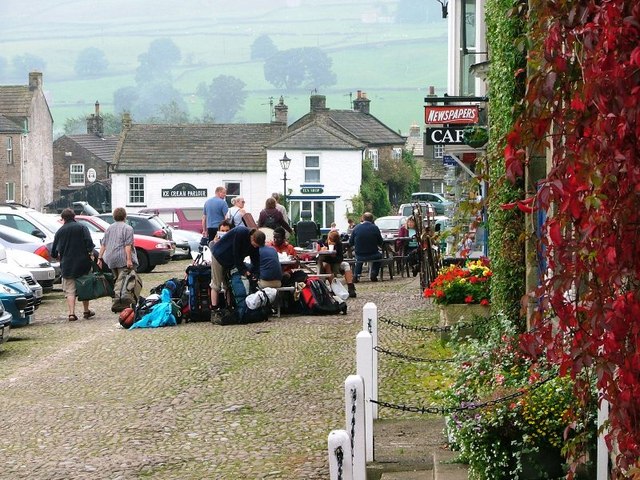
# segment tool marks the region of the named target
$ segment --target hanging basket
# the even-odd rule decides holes
[[[488,141],[489,135],[487,127],[479,126],[472,126],[464,129],[463,132],[464,143],[473,148],[480,148],[484,146]]]

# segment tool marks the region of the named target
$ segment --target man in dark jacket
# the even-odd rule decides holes
[[[78,319],[75,313],[76,293],[75,279],[90,272],[92,267],[92,261],[90,257],[93,251],[94,245],[87,227],[76,222],[73,210],[67,208],[60,214],[65,224],[56,232],[52,248],[52,257],[60,259],[62,275],[62,286],[67,302],[69,314],[68,318],[70,322]],[[83,301],[84,312],[83,316],[86,320],[96,314],[89,309],[89,301]]]
[[[382,259],[383,256],[380,250],[383,244],[383,239],[379,227],[373,223],[374,219],[373,214],[366,212],[362,216],[362,222],[355,226],[349,240],[349,245],[354,249],[356,261],[355,263],[354,282],[357,283],[362,272],[363,262],[368,261],[372,261],[370,271],[370,279],[374,282],[378,281],[378,275],[380,268],[380,262],[374,261]]]
[[[212,252],[211,269],[212,278],[211,285],[211,303],[214,310],[218,309],[218,294],[223,284],[225,270],[230,270],[235,267],[240,272],[249,278],[251,274],[244,262],[245,257],[249,256],[251,260],[252,265],[259,265],[259,255],[258,251],[259,245],[254,238],[258,230],[254,229],[251,230],[241,224],[227,232],[219,241],[214,244]]]

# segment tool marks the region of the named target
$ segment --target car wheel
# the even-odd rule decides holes
[[[137,271],[140,273],[145,273],[151,271],[151,269],[149,263],[149,259],[147,253],[138,249],[137,248],[138,263],[139,265]]]
[[[147,272],[151,272],[155,269],[156,265],[150,265],[147,271]]]

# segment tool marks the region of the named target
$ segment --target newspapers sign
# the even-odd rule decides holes
[[[429,125],[438,124],[474,124],[479,122],[479,110],[477,105],[469,105],[467,106],[425,106],[425,124]]]

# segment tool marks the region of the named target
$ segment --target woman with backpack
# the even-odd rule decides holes
[[[276,201],[273,197],[269,197],[265,203],[265,208],[260,213],[257,224],[259,228],[264,227],[274,229],[280,226],[290,233],[293,233],[291,228],[284,218],[282,214],[276,207]]]
[[[238,225],[243,225],[243,217],[246,213],[245,206],[245,199],[241,196],[237,196],[231,200],[232,206],[227,213],[226,219],[229,223],[232,229],[233,228]]]

